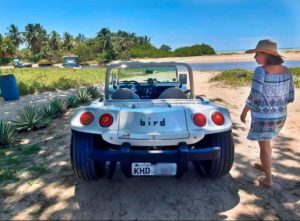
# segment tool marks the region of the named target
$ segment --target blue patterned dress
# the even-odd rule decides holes
[[[266,72],[262,66],[256,68],[254,74],[252,84],[251,91],[246,103],[251,109],[251,127],[247,138],[250,140],[270,140],[278,135],[278,134],[284,125],[286,119],[287,113],[287,104],[294,101],[294,89],[293,78],[291,73],[274,74],[270,74]]]

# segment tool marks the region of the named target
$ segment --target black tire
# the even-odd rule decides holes
[[[234,144],[233,140],[232,131],[230,130],[231,131],[222,132],[222,133],[206,135],[203,141],[201,141],[201,147],[197,147],[199,148],[204,147],[220,147],[221,151],[220,158],[215,160],[201,161],[194,161],[193,163],[196,170],[200,176],[205,177],[217,178],[225,175],[228,174],[233,164],[234,158]]]
[[[72,132],[71,144],[70,149],[71,161],[73,170],[76,176],[82,179],[92,181],[90,180],[95,180],[99,178],[104,175],[105,171],[105,162],[101,161],[95,161],[88,158],[88,152],[92,150],[95,146],[95,135],[73,131]]]

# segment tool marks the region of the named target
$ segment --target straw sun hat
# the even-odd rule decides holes
[[[254,49],[248,50],[244,53],[250,54],[251,53],[261,52],[277,56],[282,57],[284,57],[278,53],[277,48],[277,43],[274,42],[270,40],[266,39],[267,40],[260,40],[257,44],[256,48]]]

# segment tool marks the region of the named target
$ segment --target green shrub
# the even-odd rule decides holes
[[[83,62],[78,63],[82,66],[89,66],[89,63],[85,61]]]
[[[79,82],[79,80],[75,79],[70,79],[63,77],[60,78],[54,82],[53,83],[54,88],[64,90],[73,88],[77,88],[78,87],[82,84],[84,84],[85,81]]]
[[[253,71],[250,71],[242,69],[231,69],[233,70],[229,70],[223,71],[214,77],[209,80],[212,81],[220,81],[228,85],[237,86],[243,86],[250,85],[252,81],[253,77]],[[294,82],[295,87],[298,88],[300,87],[300,68],[290,68],[291,73],[293,74]]]
[[[0,146],[6,146],[12,144],[15,140],[14,127],[9,123],[5,121],[1,120],[0,123]]]
[[[32,94],[34,92],[30,92],[28,89],[28,85],[22,81],[20,81],[19,83],[18,81],[18,86],[20,95]]]
[[[134,58],[142,58],[147,57],[151,58],[166,57],[171,57],[175,56],[174,52],[162,50],[160,50],[156,48],[150,44],[137,44],[129,50],[128,55],[129,57]],[[120,53],[120,57],[122,60],[123,56],[123,52]]]
[[[202,44],[200,45],[195,45],[187,47],[183,47],[176,49],[174,53],[175,53],[176,56],[194,56],[205,55],[209,55],[216,54],[214,49],[210,46],[206,44]]]
[[[94,57],[93,51],[92,51],[91,47],[90,47],[85,43],[81,43],[79,44],[72,49],[72,53],[80,55],[78,58],[78,62],[82,65],[82,63],[83,63],[87,61],[92,60]]]
[[[43,114],[42,115],[41,109],[35,106],[24,105],[23,109],[19,109],[17,110],[17,114],[19,118],[19,120],[15,121],[13,121],[14,125],[18,131],[27,131],[34,130],[45,127],[49,124],[49,118]]]
[[[11,59],[10,58],[0,57],[0,65],[8,65],[10,63]]]
[[[296,88],[300,88],[300,67],[295,67],[297,68],[290,68],[291,72],[292,73],[294,78],[293,81],[294,79],[294,84]]]
[[[29,58],[28,58],[30,62],[38,63],[36,62],[40,61],[41,57],[40,54],[31,54]]]
[[[232,69],[234,70],[230,70],[222,71],[221,73],[210,79],[210,81],[220,81],[226,84],[235,86],[239,86],[248,85],[251,83],[253,75],[253,71],[249,71],[242,69]]]
[[[63,61],[63,57],[64,53],[60,51],[56,50],[58,51],[53,51],[52,55],[51,56],[51,61],[52,59],[54,63],[62,63]]]
[[[112,61],[117,58],[117,55],[115,51],[111,50],[112,51],[108,51],[101,54],[98,58],[98,63],[101,64],[106,64]]]
[[[42,60],[38,62],[38,65],[41,66],[52,66],[54,63],[52,61],[46,60]]]

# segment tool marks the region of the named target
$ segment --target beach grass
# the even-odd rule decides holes
[[[19,87],[20,95],[32,94],[38,92],[53,91],[58,89],[60,90],[64,90],[73,88],[77,88],[81,86],[85,86],[103,83],[105,76],[105,68],[99,69],[67,69],[45,68],[25,68],[23,69],[12,69],[0,70],[3,75],[8,74],[13,74],[16,78]]]
[[[19,87],[20,95],[22,95],[45,92],[47,91],[64,90],[86,86],[104,83],[106,68],[96,69],[69,69],[47,68],[24,68],[22,69],[12,69],[0,70],[0,74],[13,74],[16,78]],[[251,84],[253,73],[254,72],[242,69],[234,69],[223,71],[214,77],[209,81],[217,81],[225,83],[226,85],[237,86],[247,86]],[[300,88],[300,67],[295,68],[290,68],[294,78],[295,87]],[[123,74],[125,76],[118,76],[121,77],[127,77]]]
[[[233,70],[229,70],[223,71],[214,77],[209,80],[212,82],[221,82],[227,85],[234,86],[247,86],[251,85],[253,75],[253,71],[250,71],[242,69],[231,69]],[[294,80],[294,84],[296,88],[300,88],[300,67],[295,67],[297,68],[290,68],[291,72],[293,75]]]

